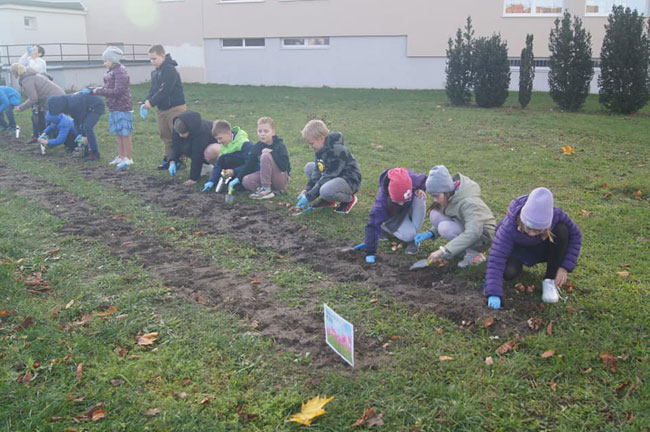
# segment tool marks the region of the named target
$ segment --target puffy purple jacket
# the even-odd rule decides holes
[[[130,111],[133,109],[130,85],[130,79],[126,68],[121,64],[116,64],[104,74],[104,86],[94,90],[94,94],[105,96],[107,106],[110,112],[119,111]]]
[[[380,175],[378,192],[374,203],[369,214],[367,224],[365,230],[365,248],[366,254],[376,254],[378,238],[381,231],[381,224],[389,218],[388,211],[388,203],[389,197],[385,185],[387,174],[389,170],[387,169]],[[426,174],[415,173],[411,170],[407,170],[411,179],[413,187],[413,191],[420,189],[425,191],[425,183],[427,178]]]
[[[497,227],[496,234],[488,259],[487,267],[485,296],[503,296],[503,277],[507,261],[515,247],[521,247],[534,246],[543,242],[539,236],[531,237],[517,229],[519,215],[523,206],[528,198],[528,194],[514,199],[509,206],[507,214]],[[581,230],[570,218],[567,214],[558,207],[553,207],[552,230],[559,221],[565,223],[569,232],[568,244],[566,254],[561,266],[570,272],[575,268],[581,247],[582,237]]]

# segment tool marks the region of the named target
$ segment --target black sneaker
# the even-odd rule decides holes
[[[383,231],[381,231],[378,237],[378,241],[383,242],[388,241],[389,239],[388,235]]]
[[[356,196],[357,195],[353,195],[353,199],[349,202],[341,202],[339,205],[335,210],[335,212],[345,214],[349,213],[356,204],[358,200]]]
[[[161,163],[157,168],[157,170],[167,170],[169,167],[169,162],[167,159],[167,157],[164,157]]]
[[[417,254],[419,250],[419,246],[414,243],[416,242],[412,241],[407,244],[407,246],[405,252],[408,255],[413,255]]]

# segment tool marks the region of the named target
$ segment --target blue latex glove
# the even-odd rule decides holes
[[[488,299],[488,307],[492,309],[497,309],[497,310],[501,308],[501,298],[497,296],[489,296]]]
[[[177,168],[176,166],[176,162],[175,161],[171,161],[169,164],[168,171],[171,176],[175,176]]]
[[[80,133],[75,139],[75,141],[78,147],[82,147],[83,145],[83,137]]]
[[[430,239],[434,237],[433,233],[430,231],[428,231],[424,233],[419,233],[415,235],[414,240],[415,246],[419,246],[421,242]]]
[[[234,189],[235,186],[239,184],[240,184],[240,180],[237,178],[235,178],[229,182],[228,185],[228,193],[231,194]]]
[[[375,263],[376,258],[375,255],[367,255],[365,258],[365,262],[370,264]]]
[[[209,181],[205,183],[202,192],[204,192],[209,191],[213,186],[214,188],[214,182],[210,181]]]
[[[32,46],[30,45],[26,45],[27,53],[30,54],[31,54],[32,50]]]
[[[302,209],[306,207],[308,205],[308,201],[305,195],[304,194],[300,194],[299,196],[298,194],[298,201],[296,205],[296,207],[298,207]]]
[[[88,88],[85,88],[76,93],[81,94],[90,94],[91,92],[92,91]]]
[[[143,120],[146,119],[147,115],[149,110],[143,105],[140,106],[140,115]]]

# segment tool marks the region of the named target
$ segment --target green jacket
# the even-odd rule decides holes
[[[464,175],[457,173],[452,177],[455,183],[460,180],[460,184],[453,195],[449,199],[448,204],[442,213],[454,219],[463,225],[465,231],[444,246],[453,257],[459,255],[472,246],[480,250],[486,248],[494,239],[496,227],[496,221],[492,212],[480,197],[481,191],[478,184]]]
[[[221,151],[220,156],[240,151],[242,149],[242,145],[246,142],[249,141],[247,132],[243,130],[240,127],[236,126],[232,128],[232,130],[234,136],[232,141],[229,143],[221,146]]]

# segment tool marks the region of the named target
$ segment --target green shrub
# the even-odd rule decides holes
[[[518,99],[522,108],[525,108],[529,103],[531,99],[533,84],[535,73],[533,47],[533,34],[527,34],[526,38],[525,47],[521,53],[520,61],[519,92]]]
[[[502,106],[508,96],[508,89],[510,82],[510,69],[509,65],[507,43],[501,39],[501,35],[495,34],[489,38],[483,37],[478,39],[474,45],[474,91],[477,105],[485,108]]]
[[[446,67],[446,83],[445,87],[447,95],[452,105],[466,105],[470,103],[471,99],[472,72],[473,30],[471,22],[471,17],[468,16],[464,33],[460,28],[457,30],[455,42],[449,37],[446,53],[448,61]]]

